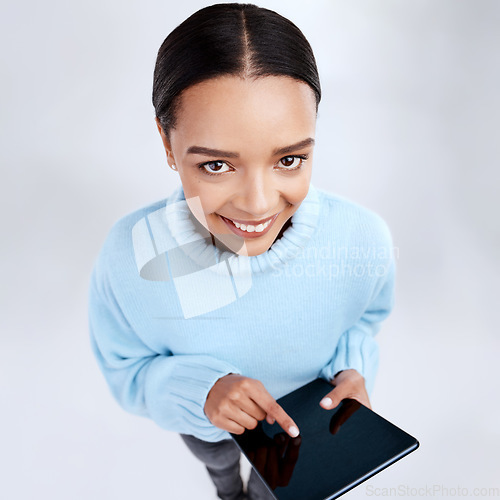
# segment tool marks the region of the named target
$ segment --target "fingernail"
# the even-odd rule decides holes
[[[322,399],[320,403],[321,405],[322,406],[326,408],[331,406],[332,405],[332,401],[331,398],[327,397],[326,397]]]
[[[288,431],[290,435],[294,438],[298,436],[299,435],[299,431],[297,427],[293,426],[291,426]]]

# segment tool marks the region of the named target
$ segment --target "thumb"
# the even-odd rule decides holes
[[[338,406],[342,400],[347,397],[346,391],[342,389],[342,386],[337,386],[332,390],[320,401],[320,405],[325,409],[332,409]]]
[[[267,414],[266,418],[267,422],[271,425],[275,423],[275,421],[274,417],[273,417],[269,414]]]

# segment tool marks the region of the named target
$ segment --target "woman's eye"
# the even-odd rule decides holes
[[[283,166],[285,170],[293,170],[300,167],[302,163],[306,158],[305,157],[297,156],[289,156],[282,158],[279,163]]]
[[[221,161],[215,161],[211,162],[208,162],[201,165],[200,164],[200,168],[204,170],[206,173],[213,174],[223,173],[228,171],[230,170],[228,166],[225,162]]]
[[[226,162],[219,160],[216,161],[206,162],[197,167],[204,173],[211,175],[215,175],[225,173],[232,170],[231,168]],[[278,163],[278,167],[282,170],[290,171],[291,170],[295,170],[301,168],[303,163],[308,157],[308,155],[296,155],[292,156],[283,157]]]

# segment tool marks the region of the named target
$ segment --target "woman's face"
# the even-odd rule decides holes
[[[195,217],[219,240],[241,255],[258,255],[269,249],[307,194],[310,181],[316,121],[316,103],[313,91],[307,84],[287,77],[273,76],[250,80],[232,76],[223,76],[194,85],[183,92],[175,129],[171,130],[169,142],[158,125],[167,154],[168,163],[176,165],[188,204]]]

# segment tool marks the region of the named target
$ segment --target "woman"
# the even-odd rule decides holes
[[[221,499],[272,498],[253,469],[245,492],[239,470],[240,453],[227,434],[255,428],[259,421],[277,422],[292,439],[301,431],[275,400],[320,376],[332,383],[332,389],[319,404],[326,410],[336,407],[343,398],[351,397],[368,406],[378,362],[378,349],[373,337],[393,306],[394,266],[390,233],[381,217],[356,204],[313,187],[310,183],[316,120],[321,91],[315,59],[308,41],[293,23],[274,12],[251,4],[218,4],[199,10],[171,32],[159,49],[154,75],[153,99],[157,125],[166,153],[168,165],[180,175],[181,186],[168,197],[123,217],[111,228],[92,273],[89,302],[91,341],[97,360],[116,399],[127,411],[153,419],[161,427],[179,433],[191,451],[204,462]]]

